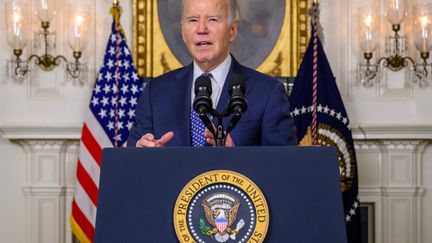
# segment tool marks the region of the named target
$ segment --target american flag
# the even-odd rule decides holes
[[[120,147],[125,146],[129,132],[134,120],[136,106],[143,87],[140,81],[132,61],[131,53],[128,47],[118,19],[114,19],[112,26],[112,31],[107,46],[103,64],[99,72],[92,94],[90,102],[84,122],[82,132],[79,155],[77,165],[77,177],[74,198],[72,204],[71,224],[73,233],[81,243],[93,242],[94,236],[98,198],[99,179],[100,173],[102,153],[102,149],[108,147]],[[113,7],[114,11],[119,11],[118,7]]]

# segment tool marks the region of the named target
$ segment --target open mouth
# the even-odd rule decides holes
[[[207,41],[199,41],[201,42],[197,42],[196,45],[199,47],[206,47],[212,45],[212,43]]]

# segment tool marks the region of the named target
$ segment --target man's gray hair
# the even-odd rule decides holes
[[[228,9],[228,19],[230,24],[234,23],[234,21],[238,21],[239,19],[239,9],[238,5],[237,0],[228,0],[229,4]],[[184,4],[185,0],[183,0],[182,3],[182,20],[183,22],[184,14]]]
[[[228,15],[229,17],[229,21],[231,24],[235,22],[233,21],[238,21],[239,19],[239,9],[238,5],[237,0],[229,0],[229,11]]]

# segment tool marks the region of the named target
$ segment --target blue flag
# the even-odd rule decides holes
[[[341,180],[341,190],[343,194],[343,199],[348,243],[361,243],[360,220],[360,208],[358,196],[358,186],[357,163],[353,142],[350,124],[345,108],[334,77],[320,41],[318,40],[318,47],[317,74],[318,78],[317,97],[317,145],[326,146],[333,146],[337,147]],[[302,145],[311,145],[312,104],[313,78],[313,38],[311,38],[308,48],[306,52],[295,80],[292,92],[290,95],[291,111],[297,129],[297,137]]]

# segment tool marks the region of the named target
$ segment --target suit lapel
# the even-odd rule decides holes
[[[186,67],[180,72],[176,76],[176,82],[170,82],[170,98],[172,103],[174,118],[178,123],[178,128],[176,132],[175,136],[179,136],[180,142],[185,145],[190,146],[191,145],[190,132],[190,122],[191,92],[193,73],[191,64]]]

